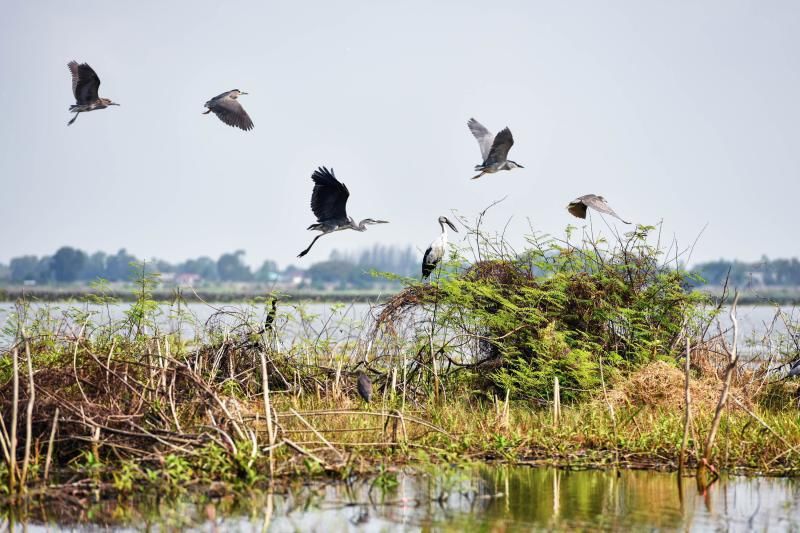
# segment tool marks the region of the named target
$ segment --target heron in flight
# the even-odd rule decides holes
[[[372,392],[372,383],[369,377],[363,372],[359,372],[357,379],[357,391],[359,395],[366,403],[370,403]]]
[[[100,79],[92,68],[86,63],[78,64],[75,60],[68,62],[68,67],[71,73],[72,79],[72,90],[77,104],[70,106],[69,111],[75,113],[74,117],[67,123],[69,125],[73,124],[81,112],[86,112],[98,109],[103,109],[110,106],[117,106],[121,105],[107,98],[101,98],[97,95],[100,84]]]
[[[446,250],[448,240],[447,225],[455,232],[459,232],[450,220],[444,216],[440,216],[438,220],[441,228],[441,235],[429,245],[424,254],[422,265],[422,278],[427,279],[442,259]]]
[[[571,214],[578,218],[585,219],[587,214],[587,209],[591,208],[601,213],[610,215],[629,225],[631,222],[623,220],[608,204],[604,197],[593,194],[587,194],[577,198],[568,204],[567,209]]]
[[[482,164],[476,165],[475,170],[481,172],[471,179],[477,179],[488,173],[494,173],[501,170],[511,170],[515,168],[524,168],[523,166],[507,158],[508,153],[514,143],[513,137],[510,131],[507,127],[500,131],[497,135],[493,135],[489,130],[472,117],[468,122],[468,127],[477,140],[480,148],[483,160]]]
[[[307,229],[323,232],[314,238],[306,249],[301,252],[297,257],[304,257],[320,237],[333,232],[349,229],[361,232],[366,231],[367,225],[388,223],[388,221],[367,218],[362,220],[357,224],[353,218],[348,216],[346,212],[346,204],[350,194],[345,184],[337,180],[332,170],[321,166],[312,175],[314,186],[311,201],[311,208],[317,219],[317,223],[310,225]]]
[[[202,114],[214,113],[221,121],[230,126],[237,127],[245,131],[253,129],[254,125],[251,119],[238,100],[239,96],[249,94],[236,89],[222,93],[203,104],[208,110]]]

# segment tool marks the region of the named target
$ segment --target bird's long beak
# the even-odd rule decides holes
[[[120,106],[120,104],[118,103],[111,103],[110,105]]]
[[[242,92],[239,94],[243,95],[247,95],[250,93],[246,92]]]
[[[455,232],[458,232],[457,228],[455,227],[453,223],[448,220],[446,222],[449,227]]]
[[[389,223],[389,221],[381,220],[378,220],[374,222],[378,223]]]
[[[517,163],[517,166],[520,168],[526,168],[522,165]]]

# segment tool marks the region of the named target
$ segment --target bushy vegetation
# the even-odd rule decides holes
[[[420,364],[431,368],[436,363],[453,373],[470,368],[475,387],[482,390],[491,384],[499,395],[508,391],[513,397],[545,401],[552,396],[553,379],[559,377],[566,400],[582,398],[597,391],[604,379],[612,379],[616,373],[630,371],[657,358],[675,356],[677,340],[705,297],[685,290],[689,275],[647,241],[653,228],[641,226],[612,244],[584,239],[576,244],[551,238],[530,238],[530,248],[520,253],[511,253],[503,243],[484,247],[479,260],[471,262],[457,250],[439,276],[430,284],[412,283],[386,305],[379,325],[386,326],[424,308],[435,324],[419,338],[421,353],[430,356],[430,347],[441,361],[419,360]]]

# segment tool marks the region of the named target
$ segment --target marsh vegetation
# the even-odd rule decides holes
[[[797,356],[796,325],[787,314],[775,313],[786,334],[772,333],[747,352],[736,324],[735,303],[730,312],[733,328],[719,326],[720,306],[690,289],[692,279],[681,267],[685,251],[659,244],[658,228],[642,226],[610,240],[568,228],[563,240],[532,233],[524,250],[515,250],[503,239],[462,218],[469,239],[451,252],[428,283],[386,275],[405,287],[357,323],[338,320],[335,313],[321,323],[302,307],[279,306],[274,322],[265,324],[275,293],[240,308],[215,308],[209,319],[199,322],[176,302],[173,320],[192,323],[194,336],[180,328],[164,328],[159,305],[151,298],[157,277],[139,265],[135,300],[119,319],[95,310],[118,303],[101,289],[92,296],[93,312],[77,306],[57,311],[21,300],[2,326],[11,343],[0,360],[0,482],[6,509],[21,509],[44,499],[82,508],[90,501],[160,495],[220,495],[287,485],[299,480],[369,480],[378,487],[392,488],[402,472],[489,462],[567,468],[643,468],[696,473],[703,492],[724,472],[794,476],[800,467],[797,384],[782,378],[785,362]],[[355,375],[365,371],[373,383],[372,402],[366,405],[355,393]],[[342,327],[357,331],[357,335],[336,336]]]

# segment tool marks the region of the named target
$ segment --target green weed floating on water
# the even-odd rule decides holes
[[[434,322],[426,337],[419,338],[419,356],[410,375],[421,374],[423,369],[442,368],[444,378],[466,369],[477,370],[468,376],[479,390],[494,387],[499,392],[508,390],[514,398],[546,401],[552,394],[553,378],[560,378],[564,400],[575,400],[601,388],[601,363],[607,380],[618,372],[629,371],[662,356],[670,355],[689,314],[698,308],[703,297],[684,290],[689,275],[665,257],[665,251],[647,242],[653,227],[640,226],[611,245],[602,240],[585,239],[577,246],[566,240],[530,238],[531,247],[521,253],[511,253],[503,241],[483,248],[481,255],[470,263],[459,251],[431,284],[411,283],[383,308],[377,327],[388,328],[423,309]]]

